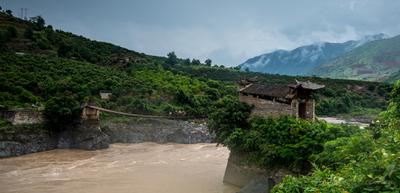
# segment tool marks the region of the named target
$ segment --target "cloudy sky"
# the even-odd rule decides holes
[[[149,54],[165,56],[168,52],[175,51],[180,58],[198,58],[203,61],[208,58],[212,59],[214,63],[222,64],[228,66],[234,66],[243,62],[248,58],[278,49],[292,49],[298,46],[322,41],[341,42],[376,33],[384,33],[391,36],[400,34],[400,0],[395,0],[0,0],[0,6],[14,11],[14,15],[20,15],[20,8],[28,8],[28,16],[42,15],[48,23],[55,27],[94,39],[109,42],[137,51]]]

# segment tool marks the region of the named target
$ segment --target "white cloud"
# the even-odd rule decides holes
[[[123,23],[124,27],[117,30],[107,38],[111,38],[113,42],[125,47],[135,50],[140,50],[141,52],[164,56],[170,51],[174,51],[179,57],[186,58],[197,58],[203,60],[210,58],[217,64],[223,64],[229,66],[234,66],[248,58],[260,54],[278,49],[286,49],[293,48],[296,44],[288,39],[284,34],[275,29],[264,28],[253,25],[245,25],[230,29],[224,28],[224,31],[219,31],[207,28],[203,26],[193,26],[186,28],[166,28],[158,26],[154,26],[130,23]]]

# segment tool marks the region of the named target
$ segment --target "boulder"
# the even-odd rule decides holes
[[[269,193],[272,189],[275,184],[274,180],[270,178],[269,179],[263,178],[265,179],[254,179],[252,180],[242,188],[241,189],[238,193]]]

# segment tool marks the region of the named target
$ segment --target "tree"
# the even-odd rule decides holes
[[[168,57],[166,63],[170,65],[174,65],[177,64],[177,57],[175,53],[173,52],[171,52],[167,54]]]
[[[390,103],[388,107],[388,110],[383,113],[383,120],[385,121],[389,128],[396,130],[398,130],[399,127],[400,129],[400,80],[398,80],[395,84],[392,91],[391,92],[391,98]]]
[[[33,40],[33,29],[30,27],[29,27],[25,30],[24,35],[25,38]]]
[[[57,35],[54,31],[51,25],[50,25],[45,29],[45,33],[48,40],[53,44],[57,44],[59,41],[59,39]]]
[[[7,15],[12,16],[12,12],[13,11],[9,10],[4,11],[7,13],[5,14],[9,14]]]
[[[189,58],[188,58],[184,60],[183,63],[185,65],[190,65],[191,62]]]
[[[62,94],[61,93],[56,95],[52,97],[46,102],[45,107],[44,113],[50,125],[57,126],[57,128],[66,126],[79,120],[80,114],[81,113],[80,106],[79,102],[76,100],[74,96],[67,92]]]
[[[211,66],[212,64],[212,60],[211,59],[207,59],[206,61],[205,59],[205,63],[207,66]]]
[[[226,96],[226,97],[219,99],[216,103],[214,107],[214,111],[210,114],[209,119],[209,129],[216,134],[216,139],[218,143],[222,143],[227,136],[233,131],[237,128],[243,128],[243,129],[248,127],[247,123],[247,119],[249,118],[252,107],[244,103],[241,103],[236,97],[230,96]]]
[[[53,26],[52,25],[48,25],[46,29],[46,30],[53,31],[54,31]]]
[[[200,65],[201,64],[200,60],[196,59],[192,59],[192,63],[191,61],[192,65]]]
[[[31,17],[30,20],[34,25],[35,23],[35,27],[39,30],[43,29],[45,25],[45,20],[39,15],[40,16]]]
[[[65,43],[61,43],[60,48],[59,46],[57,53],[58,51],[58,56],[65,57],[72,51],[72,47],[69,45]]]

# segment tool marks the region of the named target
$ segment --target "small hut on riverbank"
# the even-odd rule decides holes
[[[302,82],[296,80],[295,84],[283,85],[272,85],[261,84],[254,80],[250,79],[239,81],[239,100],[250,105],[253,105],[252,115],[277,117],[283,115],[289,115],[309,120],[315,120],[315,101],[312,97],[312,94],[319,89],[326,87],[309,81]]]

